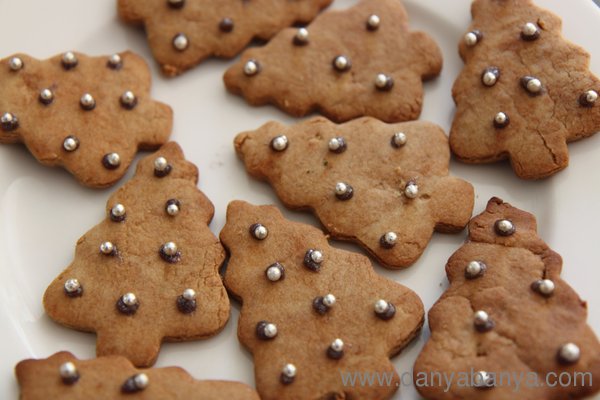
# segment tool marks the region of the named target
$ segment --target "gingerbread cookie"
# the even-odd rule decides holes
[[[450,153],[446,136],[441,128],[433,124],[421,121],[390,125],[368,117],[337,125],[320,116],[290,127],[274,122],[267,123],[256,131],[240,133],[235,140],[235,148],[251,175],[269,181],[285,205],[293,209],[311,209],[334,238],[358,242],[388,268],[401,268],[413,264],[423,251],[435,230],[441,232],[457,232],[465,227],[471,216],[474,199],[473,187],[463,180],[448,176],[448,170]]]
[[[587,397],[600,390],[600,343],[586,322],[586,304],[560,277],[562,260],[538,235],[534,216],[511,206],[497,198],[491,198],[485,211],[470,222],[468,240],[449,260],[445,268],[451,285],[429,312],[431,338],[416,361],[414,372],[416,387],[426,399],[524,399],[547,400]],[[423,380],[433,372],[455,377],[453,385]],[[516,379],[520,376],[520,386]],[[462,374],[465,378],[459,383]]]
[[[453,152],[461,160],[468,163],[487,163],[509,158],[516,175],[522,178],[535,179],[547,177],[565,168],[569,159],[567,143],[590,136],[600,130],[600,103],[598,99],[600,80],[589,71],[589,54],[581,48],[565,40],[561,35],[561,21],[556,15],[537,7],[529,0],[475,0],[472,5],[473,22],[459,47],[461,57],[465,62],[465,67],[454,84],[453,95],[457,108],[450,135],[450,144]]]
[[[283,30],[264,47],[250,49],[243,53],[241,60],[230,68],[224,76],[225,86],[233,93],[243,95],[250,104],[257,105],[272,103],[291,115],[302,116],[312,111],[318,111],[333,120],[340,122],[367,115],[389,122],[394,122],[417,119],[421,112],[423,96],[422,80],[431,78],[440,74],[442,63],[441,53],[435,42],[424,32],[409,32],[407,13],[399,0],[363,0],[357,5],[346,10],[325,12],[306,28],[291,28]]]
[[[408,288],[376,274],[368,258],[359,254],[341,250],[329,246],[326,236],[318,229],[308,225],[287,221],[274,206],[254,206],[237,200],[228,205],[226,225],[219,236],[231,255],[225,276],[225,284],[229,291],[243,302],[238,328],[238,339],[254,354],[256,387],[263,400],[276,399],[388,399],[399,387],[399,378],[388,358],[398,353],[418,334],[423,322],[423,306],[417,295]],[[354,371],[377,371],[390,377],[389,385],[344,385],[343,374]]]
[[[150,96],[151,76],[147,65],[141,57],[131,52],[125,52],[105,57],[90,57],[79,53],[68,52],[43,61],[21,54],[0,60],[0,87],[3,94],[0,98],[0,143],[24,143],[36,159],[44,165],[65,167],[82,184],[92,187],[104,187],[112,185],[123,176],[139,149],[156,149],[167,141],[172,129],[172,112],[171,107],[153,100]]]
[[[199,381],[194,379],[184,370],[178,367],[138,370],[126,358],[119,356],[110,356],[89,360],[79,360],[68,352],[59,352],[46,359],[30,359],[19,362],[15,368],[16,374],[21,390],[20,400],[42,400],[51,399],[74,400],[130,399],[135,398],[181,400],[195,399],[210,400],[259,400],[257,393],[248,386],[237,382],[215,381]]]
[[[249,1],[227,0],[118,0],[118,11],[121,19],[128,23],[145,26],[149,43],[155,58],[160,64],[164,73],[170,76],[178,75],[198,64],[206,58],[212,56],[231,58],[238,54],[254,38],[268,40],[280,30],[295,23],[306,23],[313,19],[322,9],[330,4],[333,0],[296,0],[292,1],[270,0],[255,0]]]
[[[206,338],[219,332],[229,319],[229,301],[218,271],[225,257],[223,248],[207,226],[214,214],[213,204],[197,189],[198,173],[196,166],[185,160],[182,151],[176,143],[168,143],[153,155],[144,158],[139,164],[134,178],[111,196],[107,204],[105,220],[85,234],[77,243],[74,262],[49,285],[44,297],[44,307],[51,318],[67,327],[97,333],[97,352],[99,356],[116,354],[126,356],[137,366],[150,366],[155,362],[162,341],[184,341]]]

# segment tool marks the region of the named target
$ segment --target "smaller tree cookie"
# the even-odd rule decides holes
[[[338,126],[320,117],[289,127],[273,121],[255,131],[240,133],[235,140],[235,148],[251,175],[269,181],[284,204],[293,209],[311,209],[334,238],[358,242],[388,268],[401,268],[413,264],[423,252],[434,231],[455,232],[462,230],[470,220],[474,199],[473,187],[463,180],[448,176],[450,153],[446,136],[441,128],[433,124],[421,121],[389,125],[367,116]]]
[[[121,19],[128,23],[144,25],[154,57],[160,64],[164,73],[170,76],[178,75],[198,64],[206,58],[212,56],[228,58],[234,57],[254,38],[268,40],[280,30],[296,22],[307,23],[323,8],[329,5],[333,0],[254,0],[250,1],[226,0],[118,0],[118,11]]]
[[[460,54],[465,62],[465,67],[454,84],[453,95],[457,108],[450,135],[451,149],[459,159],[468,163],[487,163],[509,158],[516,175],[527,180],[547,177],[565,168],[569,160],[567,143],[590,136],[600,130],[600,80],[589,71],[590,55],[584,50],[562,38],[560,18],[546,10],[536,7],[531,0],[475,0],[472,5],[473,22],[460,45]]]
[[[253,206],[245,202],[235,201],[229,204],[226,224],[219,237],[231,255],[224,281],[229,291],[243,302],[238,328],[238,339],[254,354],[256,386],[263,400],[278,399],[389,399],[399,386],[399,378],[388,358],[398,353],[418,334],[423,322],[423,305],[415,293],[400,284],[377,275],[366,256],[330,247],[326,236],[315,227],[287,221],[274,206]],[[343,374],[357,371],[380,373],[389,377],[389,385],[349,385],[343,381]]]
[[[445,270],[451,285],[429,312],[430,339],[417,359],[414,369],[415,384],[426,399],[495,399],[502,400],[523,399],[548,400],[587,397],[600,390],[600,343],[586,321],[587,313],[586,304],[560,277],[562,259],[538,237],[535,217],[496,198],[491,198],[485,211],[470,222],[468,240],[449,260]],[[444,382],[432,380],[433,374],[452,376],[455,382],[449,387]]]
[[[0,89],[3,94],[0,98],[0,143],[24,143],[36,159],[44,165],[65,167],[82,184],[92,187],[104,187],[112,185],[123,176],[139,149],[156,149],[167,141],[172,129],[172,111],[170,107],[150,98],[151,75],[147,65],[141,57],[131,52],[115,54],[109,57],[89,57],[79,53],[68,52],[43,61],[21,54],[0,60]]]
[[[273,103],[292,116],[303,116],[315,110],[334,120],[340,122],[363,116],[372,116],[387,122],[395,122],[417,119],[421,112],[423,97],[422,81],[439,75],[442,65],[441,52],[432,38],[422,32],[409,32],[407,13],[399,0],[362,0],[355,6],[346,10],[324,12],[305,28],[291,28],[283,30],[264,47],[248,49],[242,56],[240,61],[231,67],[224,76],[225,86],[233,93],[243,95],[251,105]]]
[[[138,370],[126,358],[118,356],[110,356],[89,360],[79,360],[68,352],[59,352],[46,359],[30,359],[19,362],[15,369],[17,379],[21,388],[20,400],[40,400],[53,399],[72,400],[79,399],[83,400],[126,399],[136,398],[153,399],[186,400],[200,398],[204,400],[259,400],[257,393],[248,386],[237,382],[215,381],[196,381],[184,370],[178,367]]]
[[[168,143],[153,155],[145,158],[139,164],[134,178],[111,196],[107,204],[107,218],[78,240],[74,262],[56,278],[48,288],[44,297],[44,307],[51,318],[65,326],[84,331],[96,332],[98,336],[97,352],[99,356],[116,354],[126,356],[137,366],[149,366],[155,363],[162,341],[182,341],[206,338],[219,332],[229,319],[229,301],[218,272],[225,256],[223,248],[207,226],[214,214],[214,207],[204,194],[197,189],[198,173],[196,166],[185,160],[182,151],[176,143]]]

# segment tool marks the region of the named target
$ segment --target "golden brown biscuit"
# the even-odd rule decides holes
[[[268,40],[280,30],[297,22],[306,23],[313,19],[322,9],[330,4],[333,0],[217,0],[118,0],[118,11],[121,19],[128,23],[144,25],[153,54],[165,74],[171,76],[177,75],[198,64],[206,58],[212,56],[228,58],[234,57],[254,38]]]
[[[154,154],[143,159],[139,164],[134,178],[111,196],[107,204],[105,220],[85,234],[78,242],[73,263],[57,277],[47,289],[44,298],[44,307],[51,318],[67,327],[97,333],[97,355],[124,355],[138,367],[154,365],[162,341],[183,341],[201,339],[217,334],[225,325],[229,317],[229,301],[218,272],[225,256],[223,248],[207,226],[214,214],[213,204],[197,189],[198,173],[196,166],[185,160],[182,151],[176,143],[170,142]]]
[[[267,123],[256,131],[240,133],[235,140],[235,148],[251,175],[269,181],[284,204],[293,209],[310,209],[320,220],[333,238],[358,242],[388,268],[401,268],[413,264],[421,255],[435,230],[441,232],[457,232],[465,227],[471,216],[474,199],[473,187],[467,182],[448,175],[450,153],[446,136],[440,127],[424,121],[389,124],[367,117],[337,125],[320,116],[290,127],[274,122]]]
[[[469,163],[489,163],[508,158],[516,174],[521,178],[534,179],[547,177],[565,168],[569,158],[567,143],[590,136],[600,130],[600,103],[598,99],[600,80],[589,71],[589,53],[561,37],[561,19],[547,10],[536,7],[531,0],[475,0],[472,5],[473,22],[459,47],[465,66],[452,88],[457,108],[450,135],[450,144],[453,152],[460,160]]]
[[[64,400],[125,399],[152,399],[187,400],[191,399],[214,400],[259,400],[257,393],[248,386],[237,382],[215,381],[196,381],[184,370],[178,367],[139,370],[135,368],[126,358],[119,356],[110,356],[89,360],[79,360],[68,352],[59,352],[46,359],[30,359],[19,362],[15,368],[16,374],[21,390],[20,400],[35,400],[58,399]]]
[[[306,28],[283,30],[264,47],[247,49],[239,61],[225,73],[224,80],[229,91],[243,95],[250,104],[257,105],[272,103],[291,115],[302,116],[316,110],[331,119],[340,122],[367,115],[389,122],[395,122],[417,119],[421,111],[423,96],[422,80],[439,75],[442,64],[441,52],[432,38],[422,32],[409,32],[407,13],[399,0],[363,0],[355,6],[346,10],[325,12]]]
[[[231,255],[224,280],[229,291],[243,302],[238,328],[238,339],[254,354],[256,387],[263,400],[278,399],[388,399],[399,387],[399,378],[389,358],[397,354],[418,334],[423,322],[423,306],[417,295],[409,289],[393,281],[377,275],[366,256],[330,247],[326,235],[314,227],[286,220],[275,206],[254,206],[237,200],[229,204],[226,225],[219,236]],[[378,386],[344,384],[343,373],[376,371],[389,377],[389,384]]]
[[[470,222],[468,240],[449,260],[445,270],[451,285],[429,312],[431,338],[416,361],[414,369],[415,382],[420,393],[427,399],[440,399],[549,400],[586,397],[600,390],[600,343],[586,322],[587,313],[586,304],[560,277],[562,259],[538,236],[535,217],[508,204],[497,198],[491,198],[485,211]],[[431,379],[433,372],[454,378],[453,385]],[[461,384],[459,380],[465,373],[469,379]]]
[[[122,177],[139,149],[151,150],[159,147],[167,141],[172,129],[172,111],[170,107],[150,98],[151,76],[147,65],[141,57],[131,52],[127,52],[101,57],[90,57],[79,53],[67,52],[42,61],[23,54],[17,54],[0,61],[0,119],[0,143],[24,143],[36,159],[44,165],[65,167],[82,184],[92,187],[105,187],[113,184]]]

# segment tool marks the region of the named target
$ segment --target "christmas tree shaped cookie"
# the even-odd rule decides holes
[[[527,399],[543,400],[577,398],[588,396],[600,390],[600,343],[586,322],[586,304],[560,276],[563,259],[538,237],[535,216],[515,208],[499,199],[491,198],[485,211],[470,222],[468,240],[449,260],[445,270],[451,285],[429,312],[431,338],[417,360],[414,370],[415,384],[426,399]],[[454,384],[449,388],[443,383],[427,383],[426,377],[434,372],[454,377]]]
[[[243,53],[241,60],[230,68],[224,76],[225,85],[231,92],[243,95],[250,104],[257,105],[272,103],[293,116],[303,116],[312,111],[318,111],[333,120],[340,122],[367,115],[389,122],[394,122],[417,119],[421,112],[423,97],[422,81],[439,75],[442,64],[441,52],[434,41],[426,33],[409,31],[406,11],[399,0],[362,0],[355,6],[346,10],[324,12],[305,28],[289,28],[282,31],[263,47],[250,49]]]
[[[267,123],[256,131],[240,133],[235,140],[235,148],[251,175],[269,181],[285,205],[293,209],[311,209],[334,238],[358,242],[388,268],[401,268],[413,264],[423,252],[434,231],[445,232],[457,232],[465,227],[471,216],[474,198],[473,186],[463,180],[448,176],[450,153],[446,136],[440,127],[423,121],[389,124],[367,117],[337,125],[320,116],[290,127],[274,122]]]
[[[534,179],[547,177],[565,168],[569,159],[567,143],[590,136],[600,130],[600,80],[589,71],[589,54],[581,48],[565,40],[561,35],[561,21],[556,15],[535,6],[531,0],[475,0],[472,5],[473,22],[459,47],[465,66],[452,88],[457,108],[450,135],[451,148],[459,159],[468,163],[488,163],[508,158],[516,174],[521,178]]]
[[[36,159],[44,165],[64,167],[84,185],[92,187],[104,187],[112,185],[123,176],[139,149],[156,149],[167,141],[172,129],[172,112],[171,107],[153,100],[150,96],[151,76],[147,65],[142,58],[130,52],[126,52],[105,57],[89,57],[79,53],[68,52],[42,61],[23,54],[14,55],[0,61],[0,89],[3,94],[0,98],[0,143],[24,143]]]
[[[229,301],[217,270],[224,261],[224,250],[207,226],[214,213],[213,204],[197,189],[198,169],[185,159],[178,145],[170,142],[153,155],[145,158],[139,164],[134,178],[109,198],[106,219],[78,240],[74,262],[49,285],[44,297],[44,305],[49,317],[70,328],[97,333],[97,355],[124,355],[137,366],[150,366],[155,362],[162,341],[182,341],[200,339],[214,335],[223,328],[229,318]]]
[[[226,224],[220,235],[223,244],[229,251],[231,256],[225,276],[225,283],[229,291],[243,302],[238,328],[238,339],[254,354],[256,387],[263,400],[278,399],[387,399],[398,389],[399,378],[388,358],[398,353],[418,334],[423,322],[423,306],[416,294],[400,284],[377,275],[367,257],[329,246],[326,236],[314,227],[285,220],[280,212],[273,206],[255,206],[235,200],[228,207]],[[353,371],[377,372],[388,377],[389,385],[350,385],[344,382],[344,373]]]
[[[166,75],[177,75],[196,65],[206,58],[212,56],[230,58],[235,56],[254,38],[268,40],[280,30],[297,22],[306,23],[313,19],[322,9],[330,4],[333,0],[255,0],[249,1],[229,0],[118,0],[118,12],[123,21],[138,25],[144,25],[153,54]]]
[[[176,367],[138,370],[126,358],[119,356],[110,356],[89,360],[79,360],[67,352],[59,352],[48,358],[39,360],[32,359],[21,361],[15,368],[18,381],[21,388],[20,400],[44,400],[48,399],[77,400],[131,399],[135,398],[181,400],[195,399],[212,400],[259,400],[257,393],[246,385],[236,382],[214,381],[196,381],[183,369]]]

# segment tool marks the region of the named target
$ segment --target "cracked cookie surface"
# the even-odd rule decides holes
[[[473,21],[459,47],[460,54],[465,62],[465,67],[454,84],[453,95],[457,108],[450,135],[450,144],[453,152],[460,160],[469,163],[487,163],[509,158],[516,175],[522,178],[535,179],[547,177],[565,168],[569,158],[567,143],[587,137],[600,130],[600,80],[589,71],[590,56],[586,51],[561,37],[561,19],[548,11],[535,6],[531,0],[475,0],[472,5]]]
[[[415,382],[420,393],[427,399],[515,399],[548,400],[586,397],[600,390],[600,342],[586,322],[587,314],[586,304],[560,277],[562,259],[538,236],[535,217],[510,205],[497,198],[491,198],[485,211],[470,222],[468,240],[448,261],[445,269],[451,285],[429,312],[430,339],[417,359],[414,369]],[[547,385],[545,379],[551,372],[556,377],[565,372],[573,380],[580,373],[589,374],[587,384],[580,382],[575,385]],[[453,385],[449,388],[442,384],[419,385],[418,378],[435,372],[454,377]],[[487,387],[475,387],[479,382],[475,376],[480,371],[496,379]],[[526,379],[536,379],[541,385],[527,384],[523,380],[517,388],[516,375]],[[468,375],[468,384],[457,382],[462,373]],[[512,381],[501,381],[502,374],[511,374]]]

